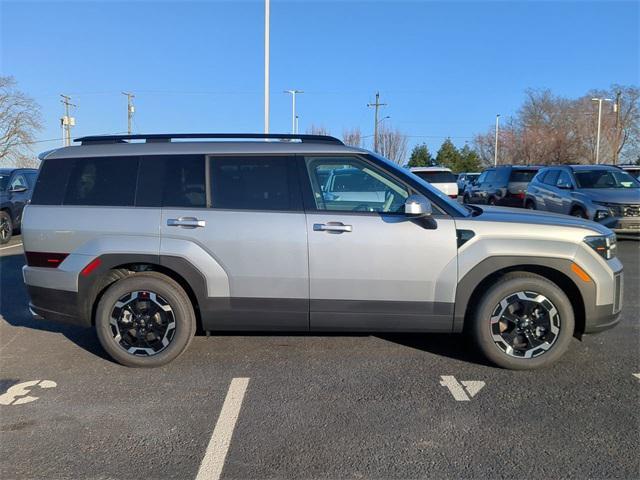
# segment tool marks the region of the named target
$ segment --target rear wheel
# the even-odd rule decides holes
[[[522,272],[514,272],[506,275],[496,284],[488,290],[479,302],[475,311],[471,332],[476,344],[482,353],[492,362],[500,367],[512,369],[534,369],[550,365],[559,359],[567,349],[573,335],[575,322],[572,306],[566,295],[557,285],[538,275]]]
[[[0,244],[4,244],[8,243],[12,236],[13,232],[13,226],[10,215],[5,211],[0,211]]]
[[[98,337],[103,347],[115,360],[124,365],[134,367],[155,367],[163,365],[175,359],[187,348],[195,333],[196,323],[193,307],[188,296],[179,284],[167,276],[153,272],[147,272],[129,276],[112,284],[101,298],[96,313],[96,328]]]

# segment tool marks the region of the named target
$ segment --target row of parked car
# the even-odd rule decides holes
[[[640,166],[583,165],[535,166],[521,166],[505,165],[486,169],[481,173],[462,173],[457,176],[448,169],[440,167],[425,167],[411,168],[412,172],[453,198],[461,197],[465,204],[480,204],[527,208],[569,215],[597,221],[619,233],[629,233],[640,234]]]

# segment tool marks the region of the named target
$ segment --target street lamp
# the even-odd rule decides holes
[[[379,120],[376,125],[378,125],[384,121],[384,120],[389,119],[392,117],[388,115],[389,116],[386,116]]]
[[[264,52],[264,133],[269,134],[269,118],[270,114],[269,95],[269,73],[270,51],[270,0],[265,0],[265,9]]]
[[[602,101],[612,102],[612,99],[600,97],[601,98],[592,98],[591,100],[598,103],[598,115],[597,132],[596,147],[595,164],[599,164],[600,137],[601,127]]]
[[[494,166],[497,166],[498,156],[498,146],[499,126],[499,122],[500,114],[497,114],[496,117],[495,135],[494,154]]]
[[[305,93],[301,90],[298,90],[295,89],[291,90],[285,90],[284,93],[288,93],[292,95],[292,134],[297,134],[297,126],[296,117],[297,119],[296,110],[296,94],[298,94]]]

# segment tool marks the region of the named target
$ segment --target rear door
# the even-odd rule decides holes
[[[308,330],[309,304],[307,236],[305,220],[294,157],[266,155],[246,156],[210,156],[204,159],[179,163],[174,161],[167,165],[166,178],[171,179],[165,188],[161,227],[161,255],[170,255],[179,250],[195,258],[205,253],[204,260],[216,268],[196,265],[211,284],[215,284],[220,275],[224,276],[228,286],[210,289],[208,299],[203,307],[205,328],[215,330]]]
[[[356,157],[318,156],[305,158],[302,175],[307,213],[306,226],[309,248],[310,325],[312,330],[408,331],[451,331],[454,298],[457,279],[457,253],[455,223],[451,217],[436,211],[432,222],[413,220],[404,215],[404,203],[412,189],[365,158]],[[321,171],[346,169],[354,170],[351,192],[364,191],[361,199],[350,198],[347,202],[324,193],[321,187]],[[365,192],[372,183],[384,196],[373,201]]]
[[[554,212],[558,210],[559,193],[556,185],[560,172],[558,169],[551,169],[545,175],[540,189],[542,198],[544,203],[544,210]]]
[[[31,188],[24,174],[20,172],[16,172],[12,177],[9,184],[8,191],[13,213],[13,217],[14,226],[19,226],[21,222],[24,207],[31,195]]]

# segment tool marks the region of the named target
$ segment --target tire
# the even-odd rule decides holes
[[[573,308],[566,294],[554,283],[538,275],[524,272],[512,272],[503,277],[485,293],[479,301],[471,318],[470,333],[477,347],[489,361],[502,368],[518,370],[529,370],[548,366],[556,362],[567,350],[574,332],[575,324]],[[528,317],[531,325],[520,330],[504,317],[519,318],[521,322],[527,322],[518,313],[525,311],[528,307],[532,307],[543,313],[541,320],[533,321],[536,310],[531,311],[532,315]],[[510,353],[507,340],[509,336],[513,337]],[[533,344],[528,341],[527,335],[534,340]],[[544,331],[544,335],[536,336]],[[526,332],[519,335],[519,331]]]
[[[586,219],[588,218],[586,214],[582,208],[578,207],[574,207],[571,211],[570,215],[576,217]]]
[[[466,194],[464,194],[463,197],[462,202],[463,200],[463,204],[469,204],[470,202],[469,196]]]
[[[525,204],[525,208],[528,209],[535,210],[536,208],[535,204],[532,200],[528,200]]]
[[[488,205],[493,206],[497,206],[495,197],[490,197],[487,202]]]
[[[13,224],[10,215],[5,211],[0,211],[0,245],[8,243],[12,237],[13,233]]]
[[[179,284],[167,276],[154,272],[144,272],[130,275],[113,283],[101,297],[96,312],[95,324],[98,338],[105,351],[120,364],[131,367],[156,367],[169,363],[183,353],[189,345],[195,334],[196,322],[193,306],[187,294]],[[133,298],[132,292],[139,292],[138,296]],[[112,325],[112,317],[117,318]],[[138,328],[133,325],[139,321]],[[144,309],[145,305],[149,305],[149,309]],[[149,311],[155,312],[151,317]]]

